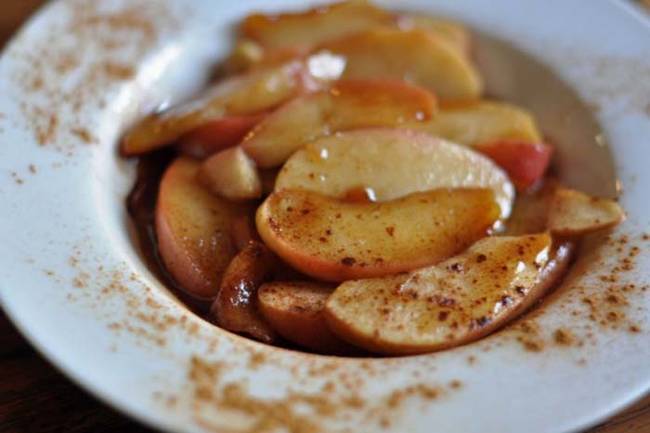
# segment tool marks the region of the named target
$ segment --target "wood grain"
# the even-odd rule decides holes
[[[32,349],[0,311],[0,433],[16,433],[20,432],[35,433],[97,433],[130,432],[139,433],[152,432],[112,410],[92,397],[68,380]],[[650,394],[620,414],[588,431],[592,433],[650,433]],[[19,26],[24,19],[36,8],[42,4],[44,0],[0,0],[0,46]],[[646,4],[650,7],[650,0],[641,0]]]

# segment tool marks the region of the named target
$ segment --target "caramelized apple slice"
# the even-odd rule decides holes
[[[550,204],[548,223],[549,230],[555,234],[565,236],[576,236],[610,228],[615,226],[624,220],[625,214],[621,207],[614,201],[610,199],[593,197],[578,191],[566,188],[557,188]]]
[[[304,12],[285,13],[277,15],[254,14],[247,17],[243,22],[240,29],[241,33],[246,37],[257,42],[267,49],[275,49],[296,46],[310,47],[314,45],[330,39],[359,32],[380,25],[393,23],[393,18],[391,14],[362,0],[354,0],[320,7]]]
[[[420,121],[430,118],[436,109],[436,99],[427,91],[398,81],[378,80],[344,81],[336,83],[330,90],[298,97],[275,112],[257,126],[242,144],[246,152],[262,167],[272,167],[280,165],[295,151],[307,142],[339,131],[365,127],[382,126],[397,126],[406,122]]]
[[[272,68],[258,71],[219,82],[201,98],[145,118],[128,131],[121,144],[121,153],[127,157],[148,152],[172,142],[184,135],[208,123],[227,120],[232,116],[246,116],[256,114],[274,107],[302,92],[316,88],[321,84],[311,73],[306,61],[297,60]]]
[[[230,263],[225,271],[218,295],[212,306],[211,310],[215,317],[218,325],[227,330],[248,335],[257,340],[269,343],[276,339],[275,333],[262,318],[257,309],[256,301],[258,288],[271,273],[275,263],[275,259],[270,251],[260,242],[251,241]]]
[[[441,261],[462,250],[483,236],[499,217],[499,208],[495,201],[493,192],[488,189],[440,189],[417,193],[392,201],[380,203],[350,203],[316,193],[299,190],[284,190],[271,194],[258,210],[256,220],[258,231],[265,244],[288,263],[301,272],[326,281],[342,281],[348,279],[375,277],[406,271]]]
[[[295,153],[284,165],[276,181],[276,190],[300,188],[336,197],[345,197],[348,191],[367,188],[378,201],[391,200],[414,192],[440,188],[475,187],[492,189],[501,210],[501,219],[509,216],[514,196],[514,188],[503,171],[487,158],[467,148],[425,134],[407,130],[369,129],[342,133],[315,141]]]
[[[532,143],[540,143],[542,139],[535,122],[530,113],[516,106],[506,103],[487,101],[475,102],[445,106],[430,120],[426,122],[416,122],[408,127],[429,133],[463,145],[472,146],[508,140]]]
[[[505,229],[503,234],[514,236],[544,232],[548,230],[547,221],[550,204],[558,184],[557,179],[552,178],[545,179],[544,183],[538,190],[524,193],[518,195],[513,208],[512,214],[505,223]]]
[[[216,197],[200,184],[196,176],[200,165],[189,158],[181,157],[174,161],[167,169],[161,181],[155,215],[155,226],[160,256],[167,270],[176,281],[189,292],[197,296],[209,298],[217,294],[222,275],[236,251],[230,232],[233,221],[250,210],[249,207],[234,204]]]
[[[265,112],[260,114],[241,116],[229,116],[208,122],[197,128],[180,138],[180,150],[187,155],[196,158],[204,158],[240,142],[252,128],[268,115]]]
[[[542,294],[539,278],[548,261],[552,241],[548,234],[518,237],[488,237],[478,242],[465,252],[442,263],[405,274],[381,278],[345,282],[339,286],[326,303],[325,316],[332,330],[343,339],[371,351],[388,354],[407,354],[428,352],[459,345],[480,338],[515,317]]]
[[[538,183],[543,177],[551,161],[551,157],[553,153],[553,147],[543,143],[535,143],[506,140],[478,145],[475,149],[488,156],[507,172],[510,178],[519,190],[523,191]]]
[[[341,340],[332,333],[326,323],[322,313],[326,301],[334,288],[326,284],[298,281],[300,282],[276,282],[263,284],[258,291],[258,304],[261,312],[268,323],[284,338],[299,345],[321,353],[334,354],[348,353],[354,350],[349,345]]]
[[[409,14],[403,14],[398,17],[398,25],[400,29],[407,30],[414,28],[426,30],[441,37],[461,53],[468,55],[470,51],[470,35],[466,28],[461,24],[451,20],[433,16]]]
[[[209,188],[212,192],[222,197],[232,200],[244,200],[253,199],[261,197],[262,191],[262,187],[261,180],[254,162],[245,154],[241,147],[237,146],[222,151],[210,157],[202,163],[199,175],[205,186]]]
[[[404,31],[392,28],[379,28],[322,44],[319,48],[346,57],[346,66],[342,77],[347,79],[389,78],[407,81],[434,91],[437,96],[443,100],[459,100],[476,99],[481,95],[482,85],[478,73],[469,62],[466,56],[459,52],[444,39],[426,30],[416,29]]]

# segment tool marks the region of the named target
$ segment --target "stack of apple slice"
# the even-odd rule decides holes
[[[520,314],[559,280],[566,271],[580,236],[617,225],[624,217],[621,208],[611,200],[593,198],[544,179],[553,149],[544,143],[532,116],[523,109],[501,102],[481,100],[482,82],[469,57],[469,32],[457,23],[435,18],[390,13],[361,0],[354,0],[306,12],[248,16],[240,27],[240,38],[224,69],[232,74],[212,86],[201,98],[145,118],[126,133],[120,148],[125,156],[138,156],[172,144],[181,155],[168,166],[160,184],[155,223],[160,258],[171,277],[190,294],[210,302],[214,321],[223,328],[269,343],[285,340],[316,352],[341,354],[365,351],[386,354],[423,353],[477,340]]]

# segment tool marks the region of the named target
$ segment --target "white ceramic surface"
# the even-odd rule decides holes
[[[62,0],[50,4],[19,33],[0,59],[0,299],[6,312],[30,341],[69,377],[117,408],[152,426],[171,431],[257,432],[282,426],[293,432],[360,431],[439,432],[566,432],[594,424],[650,389],[650,291],[640,289],[650,284],[650,242],[642,240],[642,232],[650,232],[650,30],[643,18],[618,2],[580,0],[519,1],[517,0],[411,0],[387,2],[391,7],[456,16],[478,30],[507,41],[554,70],[590,106],[610,143],[629,218],[611,237],[615,241],[592,241],[575,270],[555,296],[526,322],[539,331],[508,330],[471,345],[430,355],[394,359],[337,359],[274,349],[230,334],[201,321],[180,306],[142,263],[128,232],[128,221],[123,201],[133,181],[134,163],[120,160],[114,148],[123,128],[139,114],[200,88],[212,64],[231,44],[231,25],[252,9],[282,9],[305,2],[249,0],[229,3],[210,0]],[[598,300],[612,291],[627,303],[591,311],[584,298]],[[571,102],[557,102],[557,128],[571,129]],[[603,282],[615,266],[626,266],[621,254],[635,256],[633,270],[620,273],[616,281]],[[594,188],[608,191],[612,179],[598,180],[598,172],[582,178],[594,179]],[[571,342],[558,344],[557,329],[570,330]],[[591,147],[601,166],[603,150],[594,143],[578,145]],[[548,114],[543,126],[551,128],[555,118]],[[511,78],[526,84],[526,75]],[[588,147],[583,161],[592,161]],[[617,243],[624,234],[629,242]]]

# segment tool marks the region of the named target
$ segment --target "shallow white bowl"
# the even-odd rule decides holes
[[[650,388],[650,288],[650,244],[642,235],[650,230],[650,169],[650,31],[640,15],[620,3],[553,0],[544,2],[424,0],[391,2],[389,7],[438,13],[462,19],[483,35],[475,50],[492,94],[519,102],[534,111],[547,134],[558,144],[558,167],[566,181],[595,193],[612,194],[623,184],[621,200],[629,219],[608,238],[591,239],[564,285],[521,323],[476,343],[436,354],[392,359],[344,359],[303,354],[264,346],[215,328],[189,313],[145,267],[129,234],[124,198],[133,182],[134,164],[116,157],[116,143],[122,130],[140,114],[198,89],[206,79],[210,64],[226,53],[231,41],[231,25],[252,9],[271,9],[267,1],[217,2],[210,0],[62,0],[49,5],[16,36],[0,60],[0,226],[0,299],[6,312],[30,341],[70,377],[103,400],[149,425],[170,431],[248,432],[283,427],[292,432],[376,431],[413,432],[539,432],[575,430],[594,423],[643,394]],[[286,0],[273,2],[272,9],[282,10],[305,2]]]

